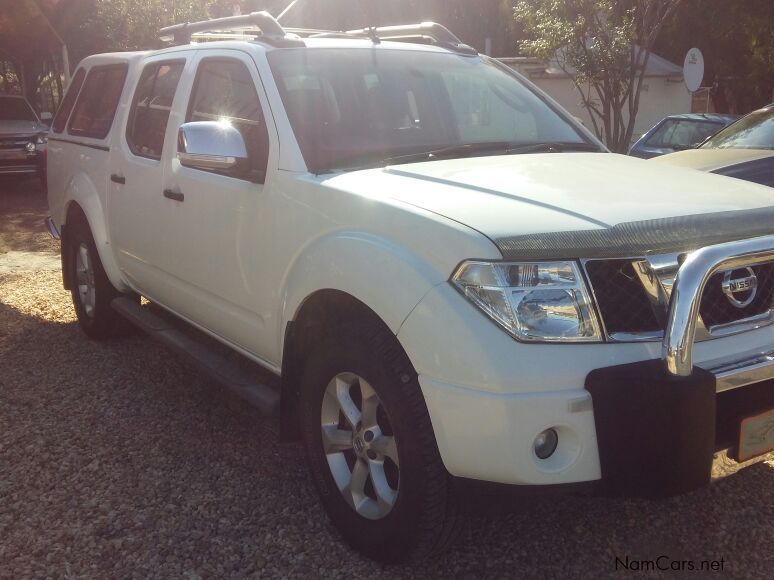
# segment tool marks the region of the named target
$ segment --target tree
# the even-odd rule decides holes
[[[671,21],[665,27],[656,47],[659,53],[676,62],[681,62],[688,50],[695,46],[703,52],[705,60],[705,85],[712,87],[711,93],[716,109],[720,112],[745,113],[774,101],[774,3],[770,0],[684,0]]]
[[[515,17],[529,33],[520,46],[523,52],[555,64],[571,77],[584,105],[591,117],[594,130],[612,151],[623,152],[627,150],[633,134],[643,81],[651,52],[661,31],[683,0],[516,0],[514,9]]]

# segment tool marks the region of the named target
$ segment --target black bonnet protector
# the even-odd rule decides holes
[[[606,229],[588,230],[534,234],[494,239],[505,260],[596,258],[614,258],[689,251],[710,245],[774,234],[774,206],[762,208],[710,213],[621,223]]]

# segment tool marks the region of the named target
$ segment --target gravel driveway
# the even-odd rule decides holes
[[[89,342],[77,327],[68,294],[63,289],[55,265],[56,249],[44,233],[45,199],[28,185],[4,182],[0,182],[0,578],[46,577],[280,577],[529,577],[603,577],[620,575],[624,570],[616,559],[723,560],[723,572],[703,573],[700,577],[766,578],[774,568],[774,453],[740,471],[734,465],[714,485],[685,496],[662,501],[567,498],[516,503],[499,500],[490,513],[477,512],[458,547],[440,560],[412,568],[383,567],[354,554],[340,541],[319,506],[298,447],[277,444],[277,421],[259,415],[150,340],[139,336],[108,343]],[[655,575],[631,571],[637,577]]]

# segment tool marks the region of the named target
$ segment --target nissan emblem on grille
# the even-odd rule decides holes
[[[725,272],[722,284],[722,290],[732,305],[738,308],[744,308],[754,301],[757,291],[757,277],[752,269],[748,267],[742,269]],[[746,272],[747,276],[733,278],[733,274],[742,272]]]

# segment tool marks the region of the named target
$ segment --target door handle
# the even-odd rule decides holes
[[[111,174],[110,178],[112,182],[119,184],[125,184],[127,179],[123,176],[116,174]]]
[[[164,197],[171,199],[175,201],[182,202],[184,201],[184,194],[180,192],[174,191],[170,189],[165,189],[163,192]]]

